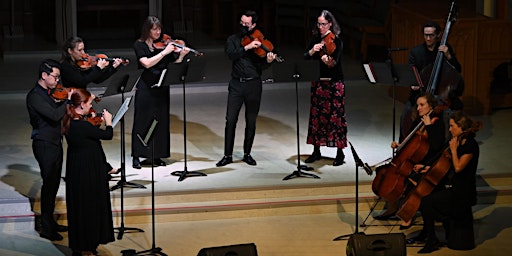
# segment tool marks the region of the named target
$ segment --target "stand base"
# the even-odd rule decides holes
[[[167,256],[167,254],[163,253],[161,248],[157,247],[151,249],[139,252],[134,251],[136,250],[130,249],[121,251],[122,255],[123,256],[142,255],[158,255]]]
[[[201,172],[197,171],[193,171],[189,172],[185,170],[183,171],[175,171],[170,174],[174,176],[179,176],[179,177],[178,181],[180,182],[184,180],[187,176],[207,176],[207,175]]]
[[[320,179],[320,177],[314,174],[306,173],[305,173],[300,170],[304,170],[311,171],[314,169],[311,167],[309,167],[305,165],[299,165],[295,171],[291,174],[282,179],[284,180],[288,180],[293,178],[304,177]]]
[[[143,185],[129,182],[123,181],[119,181],[118,183],[111,188],[110,187],[110,191],[113,191],[122,187],[137,188],[145,189],[147,188]]]
[[[137,228],[133,228],[125,227],[124,224],[121,224],[121,227],[114,228],[114,230],[118,230],[118,233],[117,240],[121,240],[125,232],[126,233],[133,233],[128,231],[132,231],[139,232],[144,232],[144,230]]]
[[[354,235],[352,234],[349,234],[345,235],[339,236],[333,239],[333,241],[348,240],[346,239],[350,238],[350,236]]]

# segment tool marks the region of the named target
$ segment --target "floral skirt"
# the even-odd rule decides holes
[[[311,85],[311,101],[307,140],[307,144],[311,144],[315,146],[322,146],[342,148],[347,147],[347,122],[345,116],[345,90],[343,82],[339,81],[313,81]]]

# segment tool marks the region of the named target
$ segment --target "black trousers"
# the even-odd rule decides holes
[[[245,105],[245,119],[246,123],[243,149],[245,154],[250,154],[255,135],[256,127],[256,122],[260,107],[262,91],[262,83],[260,79],[256,79],[245,82],[241,82],[237,79],[230,79],[228,91],[229,89],[226,115],[225,140],[224,155],[229,156],[233,154],[236,127],[239,115],[242,105]]]
[[[56,231],[56,226],[57,224],[54,218],[55,200],[59,188],[61,176],[63,160],[63,150],[61,144],[57,145],[43,140],[33,140],[32,145],[33,152],[40,168],[40,172],[43,183],[41,187],[41,197],[40,201],[41,207],[41,233],[49,234],[50,235]]]

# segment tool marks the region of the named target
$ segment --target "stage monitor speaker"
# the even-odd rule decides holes
[[[405,235],[401,233],[371,234],[367,235],[363,233],[358,233],[350,236],[347,244],[346,251],[346,256],[406,256],[406,252]]]
[[[243,244],[224,246],[205,248],[201,249],[198,254],[197,256],[257,256],[258,254],[257,253],[256,246],[253,242],[248,244]]]

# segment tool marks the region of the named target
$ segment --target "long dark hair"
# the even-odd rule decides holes
[[[476,136],[476,132],[480,130],[483,126],[482,122],[480,121],[475,121],[468,115],[462,111],[455,111],[450,115],[450,119],[454,120],[455,123],[462,129],[462,133],[459,137],[459,142],[467,138],[474,137]]]
[[[66,61],[72,63],[73,63],[71,56],[68,51],[68,49],[72,49],[72,50],[78,45],[76,44],[82,43],[84,42],[82,38],[78,37],[69,37],[64,43],[62,48],[61,59],[61,63],[65,62]]]
[[[63,121],[61,133],[66,135],[69,131],[71,120],[75,119],[80,117],[80,115],[76,113],[75,109],[79,107],[80,107],[82,102],[87,102],[92,96],[92,94],[88,91],[84,89],[80,88],[75,88],[72,93],[71,98],[67,103],[66,109],[66,113],[63,118]]]
[[[338,37],[341,32],[341,30],[339,25],[334,16],[330,11],[326,10],[322,10],[319,16],[317,17],[323,17],[330,23],[332,23],[331,29],[330,30]],[[315,20],[315,25],[313,30],[313,34],[319,34],[319,30],[316,24],[316,22]]]
[[[148,16],[142,26],[141,30],[141,34],[139,39],[137,40],[145,42],[144,41],[149,38],[150,32],[150,31],[155,25],[161,29],[162,29],[162,25],[160,20],[155,16]]]

